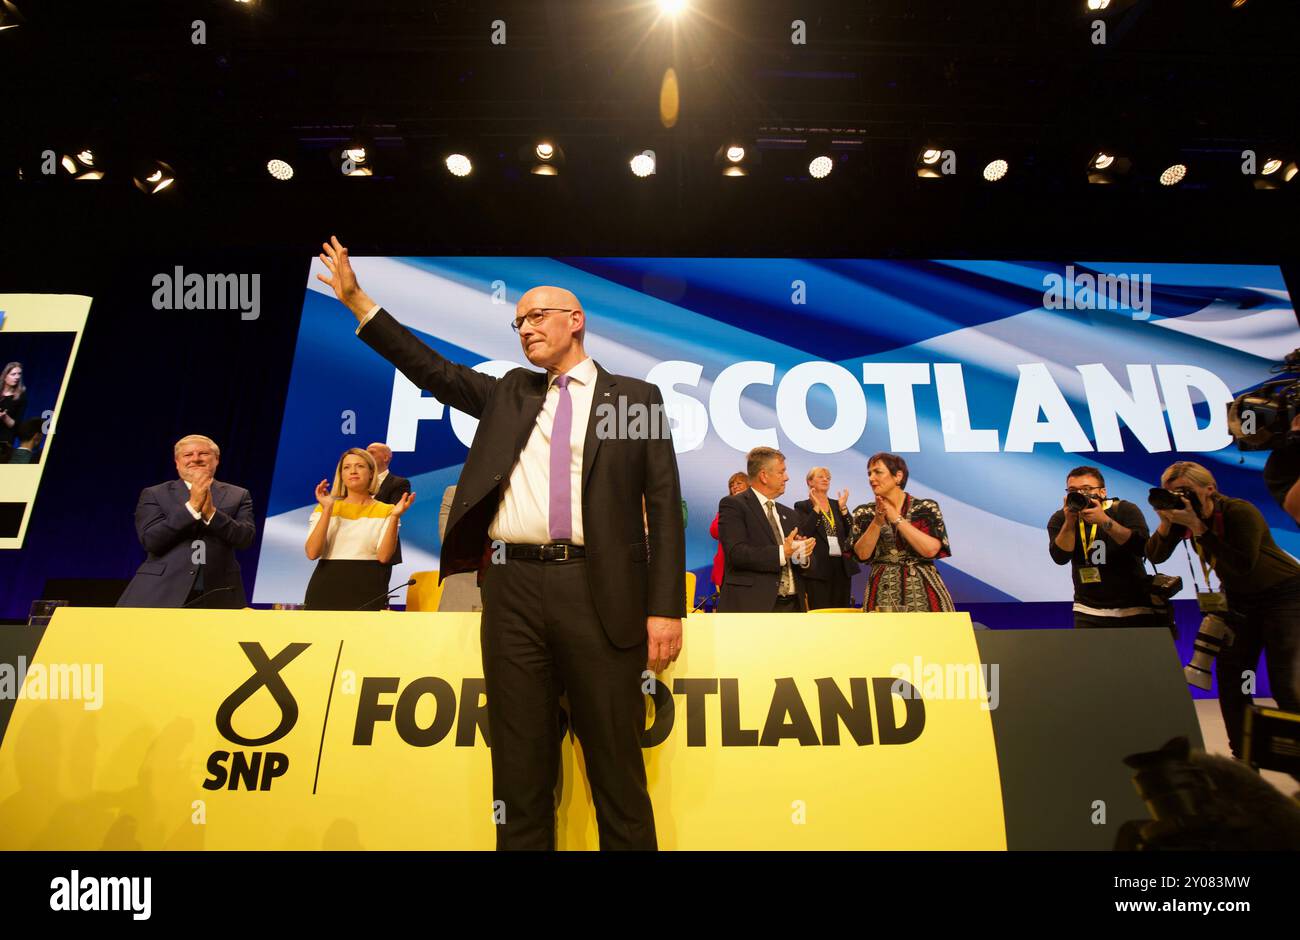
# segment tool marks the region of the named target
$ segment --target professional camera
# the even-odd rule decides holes
[[[1300,379],[1293,376],[1266,382],[1257,388],[1240,395],[1228,405],[1228,428],[1240,451],[1273,450],[1289,438],[1291,421],[1300,411]],[[1300,348],[1287,355],[1283,362],[1272,369],[1273,373],[1300,373]]]
[[[1184,669],[1185,678],[1189,684],[1208,691],[1212,684],[1211,670],[1215,659],[1223,646],[1231,644],[1233,637],[1233,632],[1224,617],[1216,613],[1208,613],[1202,620],[1194,644],[1193,655]]]
[[[1070,511],[1079,512],[1088,508],[1092,503],[1094,498],[1084,493],[1076,491],[1067,493],[1066,500],[1066,506]]]
[[[1157,510],[1180,510],[1186,508],[1183,502],[1184,496],[1192,506],[1196,505],[1194,492],[1185,488],[1171,490],[1159,487],[1152,487],[1149,491],[1148,500],[1150,505]]]

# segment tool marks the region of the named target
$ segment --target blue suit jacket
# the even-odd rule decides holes
[[[183,481],[176,479],[142,490],[135,514],[136,532],[148,555],[117,604],[122,607],[181,608],[199,576],[199,568],[194,561],[198,541],[204,544],[204,593],[225,587],[232,589],[213,596],[206,606],[241,609],[247,603],[235,551],[249,547],[255,536],[254,512],[250,494],[246,489],[214,480],[211,489],[215,513],[209,524],[194,519],[185,506],[190,494]]]

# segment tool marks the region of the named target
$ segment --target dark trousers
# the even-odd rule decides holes
[[[641,683],[648,653],[645,640],[630,649],[617,649],[605,634],[591,598],[584,559],[561,562],[514,560],[488,567],[482,584],[483,604],[481,640],[491,747],[494,809],[504,811],[504,822],[497,821],[498,850],[553,850],[555,846],[556,781],[559,772],[561,736],[557,734],[558,699],[562,690],[568,697],[572,726],[581,744],[596,811],[600,849],[657,849],[656,834],[640,741],[645,728],[646,702]]]
[[[804,584],[807,597],[809,610],[846,607],[850,606],[850,595],[851,581],[838,559],[832,558],[830,576],[827,580],[805,579]]]
[[[1216,659],[1216,675],[1221,710],[1233,755],[1241,758],[1241,751],[1246,707],[1253,702],[1253,696],[1243,692],[1244,673],[1257,670],[1262,651],[1266,660],[1271,689],[1280,709],[1291,712],[1300,712],[1300,581],[1293,580],[1265,593],[1248,598],[1237,596],[1229,598],[1230,615],[1227,619],[1234,632],[1233,643],[1221,649]]]

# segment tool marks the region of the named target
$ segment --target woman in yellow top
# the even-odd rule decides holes
[[[332,488],[322,479],[314,492],[318,505],[311,518],[305,549],[308,559],[319,560],[306,592],[305,608],[319,610],[379,610],[387,607],[388,565],[396,549],[400,517],[414,501],[414,492],[401,497],[396,506],[378,501],[373,497],[378,488],[376,465],[372,456],[365,450],[350,448],[340,457]]]

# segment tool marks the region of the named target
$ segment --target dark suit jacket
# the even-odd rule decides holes
[[[397,476],[390,471],[381,484],[375,497],[377,501],[395,505],[400,497],[411,492],[411,485],[409,479]],[[389,567],[402,564],[401,544],[399,535],[395,551],[390,563]]]
[[[250,547],[255,537],[254,511],[250,494],[246,489],[214,480],[211,491],[216,512],[208,525],[193,518],[185,506],[190,494],[183,481],[176,479],[143,490],[135,513],[136,534],[148,555],[118,602],[118,606],[181,608],[195,583],[199,569],[193,561],[196,540],[205,543],[204,593],[227,586],[233,589],[213,596],[207,604],[214,607],[241,608],[247,605],[239,565],[233,552]]]
[[[853,555],[851,540],[851,521],[847,515],[841,512],[838,501],[829,498],[829,504],[834,515],[842,554],[838,559],[830,556],[827,534],[811,499],[798,501],[794,505],[795,512],[805,517],[811,527],[806,530],[801,527],[801,534],[814,536],[817,540],[809,568],[804,573],[804,577],[813,580],[824,581],[830,579],[833,565],[838,563],[842,566],[847,577],[851,578],[861,570]]]
[[[781,573],[780,546],[757,493],[750,489],[737,495],[724,497],[719,504],[719,533],[725,560],[725,569],[717,612],[773,612],[777,599]],[[778,502],[775,507],[783,530],[786,535],[796,526],[804,537],[810,532],[810,520]],[[793,565],[796,593],[802,597],[802,567]]]
[[[679,618],[685,615],[685,548],[678,469],[671,439],[599,438],[594,410],[603,403],[617,408],[621,396],[631,405],[663,406],[659,389],[651,383],[608,373],[599,365],[585,444],[581,487],[586,566],[592,598],[605,632],[615,646],[626,649],[646,640],[646,616]],[[429,348],[382,309],[360,330],[360,337],[416,385],[481,421],[460,475],[441,550],[440,580],[460,572],[481,570],[491,556],[487,530],[498,509],[503,488],[535,424],[547,391],[547,374],[517,367],[499,379],[449,361]],[[647,541],[640,502],[644,494],[650,531]]]

